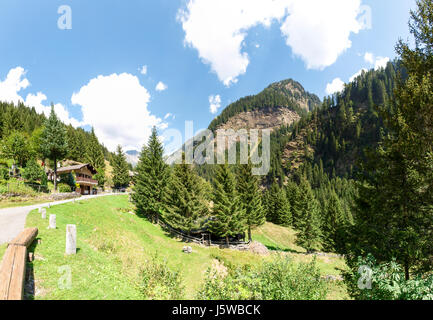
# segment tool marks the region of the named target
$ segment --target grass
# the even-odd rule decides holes
[[[266,246],[270,250],[282,251],[300,253],[304,253],[307,251],[299,246],[295,245],[296,239],[296,233],[293,229],[287,228],[270,223],[266,223],[266,224],[260,227],[253,231],[252,237],[254,241],[260,242]]]
[[[47,197],[37,198],[30,198],[15,197],[5,200],[1,200],[0,203],[0,209],[10,208],[24,206],[28,206],[45,203],[50,201],[51,200]]]
[[[98,300],[111,299],[143,299],[138,287],[140,283],[140,271],[147,261],[156,255],[158,259],[167,261],[169,267],[181,271],[184,282],[186,299],[194,299],[197,291],[201,284],[206,270],[217,259],[235,265],[258,264],[267,259],[273,259],[273,255],[265,257],[246,252],[203,247],[192,243],[193,254],[182,253],[184,243],[167,235],[161,228],[128,212],[130,208],[127,195],[100,198],[55,206],[49,209],[47,214],[57,214],[57,230],[47,230],[48,220],[42,220],[36,210],[30,213],[27,219],[27,227],[38,226],[41,243],[34,248],[35,258],[33,266],[36,288],[36,299],[69,300],[94,299]],[[76,256],[64,256],[66,224],[77,224],[78,241],[77,245],[79,249]],[[279,238],[273,225],[267,225],[261,232],[257,232],[257,237],[270,238],[274,245],[283,246],[293,250],[297,249],[283,237]],[[319,268],[328,274],[338,274],[337,267],[344,266],[342,261],[323,261],[318,259]],[[59,288],[58,283],[63,279],[60,267],[70,268],[72,276],[72,287],[66,290]],[[301,254],[286,253],[293,256],[294,262],[312,258]],[[338,290],[334,289],[335,294],[338,298]]]
[[[7,247],[7,244],[2,244],[4,245],[0,245],[0,261],[1,263],[2,259]]]

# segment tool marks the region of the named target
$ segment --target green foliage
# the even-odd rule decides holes
[[[245,222],[248,229],[248,235],[249,241],[252,241],[251,230],[262,225],[266,222],[266,214],[262,204],[262,194],[259,188],[259,181],[258,177],[253,175],[252,171],[253,167],[250,161],[247,165],[240,165],[239,172],[237,176],[237,190],[240,197],[241,204],[242,204],[245,211]]]
[[[144,264],[141,274],[142,281],[140,285],[140,290],[144,297],[144,299],[151,300],[181,300],[184,296],[184,288],[181,275],[178,271],[172,271],[167,265],[166,261],[161,262],[154,256],[151,260]]]
[[[71,193],[72,191],[71,186],[65,183],[59,183],[58,188],[59,192],[62,193]]]
[[[217,166],[214,179],[214,189],[213,200],[214,204],[212,212],[212,219],[208,222],[209,228],[214,235],[226,238],[227,246],[229,243],[229,238],[241,234],[243,234],[246,228],[245,223],[245,210],[242,205],[241,201],[236,189],[236,184],[234,175],[227,164]]]
[[[50,116],[45,123],[45,127],[42,133],[41,138],[41,151],[44,157],[49,159],[54,162],[54,187],[57,191],[57,162],[63,159],[67,155],[68,147],[66,132],[64,125],[57,117],[54,110],[54,106],[52,105]]]
[[[166,209],[163,214],[164,221],[174,228],[180,230],[189,234],[192,230],[196,230],[203,226],[204,220],[209,214],[205,191],[199,177],[188,164],[183,163],[174,167],[169,182],[166,188]]]
[[[401,42],[397,45],[397,51],[401,57],[401,63],[406,71],[406,76],[399,81],[393,98],[390,104],[392,108],[380,110],[386,130],[379,147],[371,151],[363,164],[363,174],[358,185],[359,194],[357,200],[355,225],[352,229],[349,252],[353,258],[371,253],[380,263],[388,262],[395,257],[397,263],[404,267],[406,281],[410,279],[411,273],[421,271],[431,271],[433,267],[433,247],[431,243],[433,236],[433,133],[432,111],[433,101],[433,52],[429,46],[432,40],[431,35],[433,20],[431,12],[433,0],[418,1],[418,10],[413,12],[410,25],[417,44],[417,49],[410,49],[408,44]]]
[[[358,300],[433,300],[433,275],[427,275],[423,276],[419,275],[410,280],[405,280],[405,275],[404,268],[394,260],[386,263],[378,264],[376,260],[371,254],[365,258],[359,257],[351,271],[345,274],[345,281],[348,286],[351,296]],[[359,284],[361,285],[361,290]]]
[[[113,170],[113,183],[115,188],[117,188],[128,187],[130,182],[129,171],[128,165],[126,159],[126,157],[120,145],[117,148],[117,152],[112,157],[111,166],[112,164]]]
[[[315,197],[310,185],[307,180],[303,179],[300,184],[299,201],[297,209],[296,209],[299,215],[294,222],[296,227],[299,231],[297,244],[303,247],[308,251],[313,251],[321,248],[322,234],[320,217],[319,204]]]
[[[264,262],[263,265],[257,268],[246,267],[233,269],[226,275],[213,269],[208,269],[206,273],[205,283],[198,294],[198,299],[205,300],[325,300],[327,293],[327,284],[320,278],[320,274],[315,261],[307,264],[302,263],[296,264],[287,258],[280,258],[270,262]]]
[[[165,205],[164,203],[166,186],[169,176],[169,168],[165,163],[163,157],[163,146],[159,140],[155,126],[153,129],[147,145],[143,147],[138,164],[136,169],[137,173],[134,179],[134,186],[132,195],[132,199],[137,208],[138,214],[146,217],[154,222],[158,222],[160,213],[164,210]]]
[[[266,204],[267,220],[276,224],[286,226],[290,226],[292,223],[292,213],[290,203],[287,198],[284,188],[280,188],[278,184],[274,182],[271,187],[266,196]]]
[[[27,161],[26,167],[23,171],[23,175],[22,173],[23,178],[27,180],[28,182],[35,183],[40,180],[42,180],[45,175],[46,178],[46,175],[42,167],[38,164],[36,160],[32,159],[32,160]]]
[[[2,147],[2,153],[3,157],[9,158],[13,159],[15,163],[22,167],[24,166],[26,162],[30,157],[30,148],[28,140],[25,134],[14,130],[14,132],[4,140]]]

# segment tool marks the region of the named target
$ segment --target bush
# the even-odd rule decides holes
[[[43,168],[39,165],[35,159],[32,159],[27,162],[26,167],[23,171],[23,178],[30,182],[34,183],[37,181],[42,179],[43,175],[45,175]]]
[[[72,191],[71,187],[67,184],[63,183],[60,183],[58,186],[58,191],[61,193],[71,193]]]
[[[209,300],[322,300],[326,298],[327,292],[327,285],[325,281],[320,278],[320,272],[316,266],[316,262],[296,264],[287,258],[279,258],[274,261],[265,263],[256,269],[252,269],[249,267],[240,268],[230,271],[228,275],[222,275],[217,271],[209,268],[206,273],[205,283],[198,295],[198,299]]]
[[[37,192],[32,188],[28,186],[27,186],[22,182],[15,179],[11,179],[5,185],[1,185],[0,190],[0,194],[6,194],[14,196],[33,196],[37,195]]]
[[[165,261],[159,262],[155,256],[152,260],[146,263],[141,273],[142,282],[140,286],[140,290],[143,295],[144,299],[157,300],[181,300],[184,294],[184,289],[181,276],[179,272],[170,270]]]
[[[394,261],[387,263],[378,264],[372,255],[369,255],[365,258],[359,257],[358,262],[351,272],[345,274],[345,281],[349,290],[350,295],[357,300],[433,300],[433,274],[427,275],[418,275],[410,280],[406,280],[402,267]],[[371,289],[366,286],[371,279]],[[361,289],[359,285],[361,284],[366,289]]]

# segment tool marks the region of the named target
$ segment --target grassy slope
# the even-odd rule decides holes
[[[165,259],[171,268],[181,270],[186,288],[186,298],[194,298],[196,290],[200,286],[204,272],[212,263],[216,256],[235,265],[250,264],[257,264],[266,259],[272,259],[272,256],[262,257],[246,252],[208,248],[192,245],[194,253],[188,255],[183,253],[182,248],[185,244],[170,237],[160,228],[123,210],[129,207],[127,196],[111,196],[52,207],[47,214],[57,214],[57,230],[47,230],[48,220],[41,220],[37,211],[32,211],[27,220],[27,226],[37,226],[42,243],[35,248],[36,259],[33,265],[36,279],[37,299],[141,299],[138,288],[140,267],[157,253],[159,259]],[[76,224],[78,231],[78,252],[76,256],[64,257],[66,224]],[[61,275],[57,269],[62,266],[69,266],[72,271],[72,288],[68,290],[60,290],[57,284]],[[343,261],[323,261],[319,257],[318,264],[325,274],[338,274],[336,267],[345,266]],[[273,239],[277,245],[296,249],[282,237],[280,244],[276,234],[265,231],[276,227],[270,225],[263,227],[262,236]],[[291,254],[295,261],[311,259],[303,255]],[[337,291],[333,290],[338,298],[343,297]]]
[[[51,200],[47,197],[31,198],[27,198],[15,197],[13,198],[8,199],[10,200],[1,200],[0,203],[0,209],[10,208],[23,206],[27,206],[39,204],[48,202]]]

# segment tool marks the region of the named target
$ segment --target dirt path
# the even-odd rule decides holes
[[[11,208],[1,209],[0,212],[0,245],[12,240],[14,238],[24,229],[27,216],[31,211],[40,207],[46,207],[49,205],[57,205],[65,203],[71,202],[75,199],[70,199],[71,200],[65,200],[34,205],[28,206]],[[118,195],[120,194],[101,194],[103,195],[89,196],[84,196],[76,199],[77,200],[82,200],[95,198],[103,196]]]

